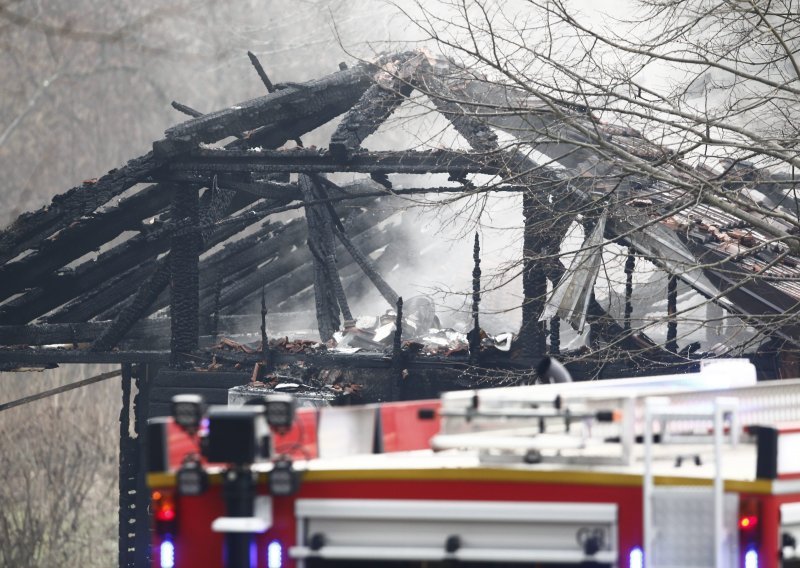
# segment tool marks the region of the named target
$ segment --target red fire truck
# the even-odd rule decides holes
[[[299,410],[288,429],[280,407],[270,436],[245,435],[252,447],[269,440],[268,459],[242,467],[226,456],[234,432],[226,424],[233,409],[209,409],[198,436],[188,436],[173,424],[160,428],[172,463],[149,473],[154,523],[153,566],[157,568],[196,568],[232,565],[268,568],[335,566],[557,566],[765,568],[800,567],[800,379],[757,383],[752,365],[743,360],[720,360],[704,364],[700,373],[581,383],[551,384],[447,393],[440,400]],[[232,487],[241,479],[251,479],[250,507],[237,509]],[[226,458],[216,465],[184,457],[198,452],[196,438],[207,440],[203,451],[211,461]],[[248,416],[264,415],[265,406],[253,406]]]

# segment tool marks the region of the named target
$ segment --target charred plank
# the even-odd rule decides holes
[[[188,156],[177,159],[153,176],[164,181],[197,181],[202,174],[254,172],[262,174],[292,172],[317,173],[350,172],[375,173],[406,173],[415,174],[460,172],[464,174],[477,173],[498,174],[503,166],[490,159],[463,152],[439,150],[422,151],[376,152],[359,151],[349,156],[347,160],[339,160],[329,152],[312,149],[296,149],[284,151],[242,151],[211,149],[200,149]]]
[[[371,84],[370,73],[366,67],[360,65],[299,86],[292,86],[220,111],[210,113],[168,129],[164,139],[155,142],[153,146],[155,155],[163,159],[183,153],[204,142],[215,142],[229,136],[259,128],[265,131],[284,132],[286,140],[295,138],[297,134],[294,125],[299,119],[313,115],[315,121],[323,119],[323,123],[346,111]]]
[[[151,153],[132,160],[120,168],[112,170],[98,180],[85,182],[54,198],[50,204],[34,212],[24,213],[14,221],[10,227],[0,232],[0,263],[6,262],[22,252],[37,245],[57,231],[66,227],[73,221],[88,214],[131,187],[152,173],[158,164]]]
[[[332,154],[342,161],[347,158],[348,153],[359,148],[364,139],[374,132],[408,96],[413,88],[405,82],[394,77],[387,86],[375,84],[368,88],[339,124],[331,139],[329,147]]]
[[[118,206],[108,211],[79,219],[53,237],[40,243],[36,250],[17,261],[5,264],[0,269],[0,299],[4,299],[17,292],[34,286],[54,271],[120,235],[124,230],[140,230],[143,219],[154,216],[169,204],[171,192],[163,186],[153,184],[125,200]]]
[[[203,246],[203,234],[197,229],[193,232],[174,236],[171,240],[170,255],[170,291],[171,351],[174,363],[180,362],[182,354],[193,352],[198,346],[199,328],[199,256]],[[200,205],[197,190],[181,189],[176,191],[172,206],[174,218],[198,227],[200,219]],[[212,197],[207,216],[212,219],[220,216],[224,207],[224,200]]]

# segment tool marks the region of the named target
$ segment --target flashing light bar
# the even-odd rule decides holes
[[[175,564],[175,549],[174,544],[170,539],[165,539],[160,546],[160,568],[174,568]]]
[[[278,540],[274,540],[267,546],[267,564],[268,568],[282,568],[283,550],[282,544]]]
[[[644,558],[643,551],[640,547],[636,547],[630,550],[629,557],[629,568],[644,568]]]

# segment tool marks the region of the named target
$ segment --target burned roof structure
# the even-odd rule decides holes
[[[767,329],[778,341],[796,343],[800,335],[793,317],[800,299],[798,243],[774,240],[775,231],[791,231],[781,219],[748,212],[741,188],[757,185],[763,194],[770,191],[769,179],[751,183],[733,167],[730,172],[731,198],[696,201],[651,176],[620,173],[615,163],[594,147],[564,141],[581,139],[581,123],[601,133],[606,142],[688,181],[710,173],[683,167],[635,131],[601,123],[573,108],[559,110],[473,75],[450,62],[418,50],[362,62],[308,83],[272,83],[254,56],[250,55],[268,94],[206,115],[178,103],[172,105],[193,118],[167,130],[150,152],[58,196],[40,210],[24,214],[0,234],[0,365],[7,370],[71,362],[168,363],[214,368],[226,361],[250,369],[264,354],[240,351],[235,356],[217,341],[238,329],[261,330],[267,349],[264,312],[277,319],[291,297],[314,290],[315,316],[323,342],[354,317],[347,302],[369,280],[392,307],[400,298],[381,273],[404,255],[402,237],[380,221],[398,213],[392,199],[405,194],[445,192],[467,195],[485,191],[522,193],[525,227],[566,212],[589,220],[597,239],[627,244],[631,255],[651,260],[670,274],[672,296],[678,279],[759,329]],[[586,257],[572,271],[551,260],[570,223],[558,223],[546,231],[526,230],[524,237],[523,321],[513,357],[492,364],[528,369],[543,353],[559,351],[558,320],[584,313],[597,322],[605,339],[625,349],[649,351],[651,361],[678,362],[674,298],[670,298],[669,338],[663,349],[631,327],[629,305],[619,323],[591,296],[595,258]],[[368,151],[360,146],[415,90],[423,92],[468,144],[470,150]],[[458,186],[393,189],[390,174],[446,173]],[[326,148],[303,147],[302,135],[342,116]],[[353,183],[336,184],[325,175],[342,171],[369,175]],[[561,291],[555,311],[545,308],[548,280]],[[477,187],[468,176],[479,173],[495,176],[491,185]],[[278,213],[303,208],[305,219],[275,220]],[[498,142],[499,131],[515,137],[517,145],[510,147]],[[527,144],[546,160],[536,160],[520,148]],[[474,352],[463,362],[482,363]],[[480,299],[476,288],[474,318]],[[476,287],[480,276],[476,254]]]
[[[494,84],[448,61],[418,51],[380,57],[305,83],[273,84],[254,56],[250,56],[268,94],[207,115],[173,102],[192,119],[168,129],[147,154],[55,197],[48,206],[22,215],[0,234],[0,371],[40,368],[66,363],[99,362],[122,364],[123,409],[120,418],[120,566],[131,566],[149,553],[147,499],[141,460],[148,416],[168,415],[172,395],[187,392],[203,393],[211,404],[227,401],[227,389],[245,384],[277,388],[280,375],[317,388],[318,400],[378,400],[432,396],[442,389],[504,384],[530,378],[541,355],[560,353],[559,327],[588,320],[602,342],[629,356],[608,375],[684,367],[699,355],[678,349],[676,294],[678,279],[772,338],[776,344],[797,344],[800,248],[775,180],[736,164],[725,171],[726,194],[700,198],[661,181],[659,171],[691,183],[720,174],[688,167],[637,132],[599,122],[583,110],[530,100],[525,92]],[[398,213],[398,195],[440,193],[463,195],[507,191],[522,195],[522,326],[515,341],[487,341],[480,327],[481,257],[476,238],[473,261],[472,330],[462,344],[425,356],[421,345],[403,340],[403,304],[385,274],[409,256],[398,224],[382,222]],[[367,151],[361,145],[415,91],[422,92],[468,144],[469,150]],[[632,276],[637,259],[648,259],[669,274],[666,343],[653,342],[632,323]],[[351,344],[377,348],[364,354],[330,353],[317,342],[269,338],[265,320],[276,321],[302,304],[297,298],[311,299],[321,340],[351,329]],[[592,294],[604,244],[618,243],[628,247],[624,313],[615,319]],[[355,332],[349,299],[363,292],[368,281],[394,310],[394,330],[384,334]],[[575,219],[585,225],[586,240],[568,269],[557,260],[560,245]],[[445,173],[453,183],[445,187],[393,187],[389,175]],[[303,147],[302,136],[334,120],[339,120],[326,148]],[[601,145],[611,145],[644,164],[636,176],[620,167]],[[596,376],[608,361],[572,364],[578,376]],[[775,214],[766,216],[747,206],[756,189]],[[256,333],[261,342],[252,347],[231,338],[241,329]],[[363,174],[354,183],[336,183],[326,175],[342,171]],[[114,376],[108,373],[67,386],[72,389]],[[3,405],[3,409],[64,390],[59,389]],[[472,174],[490,174],[492,183],[479,186]],[[303,210],[305,217],[279,217],[289,210]],[[138,439],[128,431],[132,407]],[[516,140],[510,145],[499,142],[502,133]],[[131,397],[134,380],[140,395]]]

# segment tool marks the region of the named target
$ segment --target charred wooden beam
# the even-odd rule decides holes
[[[402,349],[403,311],[403,299],[399,296],[396,306],[396,311],[395,328],[392,345],[392,367],[394,376],[392,381],[391,388],[392,400],[399,400],[399,394],[403,379],[403,372],[405,364]]]
[[[267,75],[263,67],[255,54],[248,50],[247,54],[252,64],[267,90],[269,94],[275,92],[275,87]]]
[[[395,233],[389,231],[375,236],[371,236],[365,242],[368,249],[374,249],[370,254],[381,250],[374,262],[377,272],[388,271],[397,264],[400,252],[397,244],[399,239]],[[349,297],[362,297],[370,292],[370,284],[363,277],[363,272],[357,263],[344,261],[339,264],[339,271],[343,287]],[[280,304],[282,311],[291,311],[298,310],[314,302],[313,289],[305,288],[295,293]],[[302,276],[303,271],[298,269],[297,274],[298,278]]]
[[[523,356],[530,361],[538,361],[545,353],[545,339],[543,323],[538,320],[544,308],[547,289],[547,270],[541,259],[544,255],[540,224],[543,220],[541,210],[538,206],[538,200],[529,192],[523,195],[524,232],[523,239],[523,266],[522,279],[523,289],[522,322],[519,338],[522,349]]]
[[[263,361],[266,363],[268,362],[267,357],[269,349],[268,342],[266,320],[267,313],[265,288],[262,287],[261,300],[261,329],[260,327],[261,335],[261,353]]]
[[[170,280],[174,283],[177,279],[180,297],[184,293],[193,295],[193,297],[179,299],[177,308],[180,312],[179,323],[173,336],[173,353],[182,352],[196,348],[198,329],[197,258],[204,247],[211,246],[216,238],[224,238],[224,231],[217,231],[212,228],[176,236],[172,244],[173,250],[167,255],[157,261],[155,270],[139,289],[136,294],[116,316],[110,328],[92,344],[92,349],[97,350],[110,349],[123,337],[136,321],[144,317],[152,304]],[[199,225],[200,217],[212,223],[224,213],[231,203],[233,192],[220,190],[213,186],[206,205],[201,214],[195,190],[191,188],[176,191],[174,211],[175,220],[188,219],[188,224],[194,223]],[[180,195],[180,191],[194,192],[194,196]],[[178,260],[173,259],[175,249],[182,258]],[[187,349],[193,342],[195,347]]]
[[[339,124],[331,139],[329,147],[331,152],[337,159],[345,160],[350,152],[359,148],[364,139],[376,131],[381,124],[398,108],[411,92],[411,86],[403,81],[393,77],[387,85],[375,84],[369,87],[358,101],[348,112]]]
[[[108,322],[89,322],[85,323],[65,324],[38,324],[16,325],[0,325],[0,345],[39,345],[62,344],[74,344],[91,342],[108,327]]]
[[[298,120],[313,115],[315,121],[327,122],[350,108],[370,85],[371,81],[370,71],[364,66],[359,65],[350,69],[336,72],[321,79],[298,85],[292,85],[262,97],[241,103],[221,111],[213,112],[168,129],[165,133],[165,138],[153,144],[154,152],[161,160],[190,150],[202,142],[215,142],[229,136],[259,128],[274,133],[281,133],[285,140],[296,138],[296,124]]]
[[[113,364],[132,363],[169,363],[169,351],[122,351],[104,352],[76,349],[0,349],[0,363],[38,364],[61,363],[109,363]]]
[[[631,328],[632,303],[633,283],[633,275],[635,267],[635,257],[633,249],[629,249],[624,269],[626,277],[625,294],[624,319],[623,329],[628,332]]]
[[[396,304],[397,300],[399,296],[382,277],[372,260],[359,249],[347,235],[342,228],[336,227],[334,228],[336,236],[350,255],[353,260],[357,263],[363,272],[373,284],[387,302],[391,305]]]
[[[111,171],[100,179],[85,182],[54,198],[50,204],[34,212],[24,213],[14,221],[10,227],[0,232],[0,263],[4,263],[26,250],[36,246],[44,240],[82,216],[90,214],[95,210],[148,176],[158,166],[151,152],[130,161],[123,167]]]
[[[8,263],[0,267],[0,300],[38,284],[51,273],[87,253],[97,249],[103,244],[115,238],[126,230],[140,230],[143,219],[155,215],[169,204],[171,197],[170,191],[159,185],[153,185],[124,200],[121,204],[105,212],[84,217],[76,221],[53,237],[40,243],[34,251],[17,261]]]
[[[89,343],[101,336],[112,324],[111,320],[92,322],[48,324],[0,325],[0,346],[20,346],[69,345]],[[139,349],[151,349],[168,346],[170,335],[170,321],[168,317],[139,320],[127,333],[121,343],[129,348],[134,346]],[[216,329],[218,335],[230,335],[248,332],[255,333],[260,324],[260,317],[255,315],[222,315],[217,318]],[[304,317],[311,312],[270,312],[268,318],[269,329],[285,329],[296,317]],[[214,323],[209,319],[201,319],[199,331],[201,335],[214,335]]]
[[[185,114],[194,118],[201,116],[203,113],[188,106],[175,101],[171,101],[171,106],[175,109]]]
[[[396,304],[398,296],[396,292],[392,289],[379,273],[371,259],[360,250],[352,241],[348,236],[345,227],[340,220],[338,215],[332,203],[327,203],[325,208],[331,219],[334,233],[337,238],[345,248],[353,259],[361,268],[364,273],[378,290],[387,302],[392,306]],[[322,177],[313,177],[318,184],[326,185],[339,193],[348,194],[347,190],[333,183]]]
[[[473,257],[473,263],[474,265],[472,275],[473,279],[472,302],[472,308],[473,328],[470,334],[469,341],[469,360],[471,365],[478,365],[480,357],[481,333],[479,318],[480,294],[480,281],[481,277],[480,260],[480,243],[477,231],[474,238]]]
[[[457,151],[433,150],[427,151],[353,152],[346,161],[339,160],[331,153],[314,149],[295,149],[283,151],[243,151],[212,149],[199,149],[170,163],[152,176],[160,181],[196,181],[210,174],[230,174],[251,172],[260,174],[294,172],[315,173],[352,172],[389,174],[394,173],[420,174],[431,173],[455,173],[462,174],[479,173],[498,174],[504,165],[484,157]]]
[[[170,274],[170,253],[157,261],[155,270],[143,283],[138,289],[136,294],[119,314],[108,328],[92,344],[92,351],[105,351],[113,348],[139,319],[141,319],[160,291],[166,287],[169,282]]]
[[[269,78],[260,62],[255,54],[248,50],[247,55],[265,87],[268,93],[273,93],[276,89],[274,85]],[[301,147],[304,145],[299,137],[294,139],[296,144]]]
[[[678,349],[677,338],[677,277],[669,274],[667,290],[667,325],[666,350],[676,354]]]
[[[172,364],[180,363],[183,355],[194,351],[198,346],[199,326],[199,256],[202,249],[202,234],[198,228],[194,232],[173,236],[171,244],[170,257],[170,292],[171,342]],[[197,191],[192,189],[178,189],[173,202],[173,218],[198,227],[200,219],[199,197]],[[219,217],[221,212],[211,211],[209,217]]]
[[[313,266],[310,252],[305,246],[297,250],[291,255],[281,255],[273,261],[252,271],[241,278],[235,280],[222,292],[222,305],[235,313],[241,313],[251,296],[263,286],[267,286],[268,303],[273,306],[308,286],[313,284]],[[363,250],[371,251],[385,245],[393,237],[386,231],[379,231],[374,228],[375,224],[393,214],[395,210],[383,209],[372,209],[367,213],[360,215],[349,229],[354,243]],[[201,313],[207,313],[207,308],[201,306]],[[341,257],[344,248],[336,254]]]
[[[220,179],[219,186],[229,189],[248,193],[258,198],[286,201],[300,199],[301,195],[298,187],[296,183],[288,183],[265,180],[250,182]]]
[[[550,320],[550,351],[549,349],[551,355],[556,355],[560,354],[560,318],[557,316],[553,316]]]
[[[136,497],[136,476],[140,465],[139,460],[139,454],[135,438],[130,433],[131,386],[133,381],[131,375],[131,363],[124,363],[122,367],[122,405],[119,421],[119,435],[118,506],[118,565],[122,568],[136,568],[136,554],[135,531],[130,530],[135,527]]]
[[[336,255],[332,221],[326,208],[322,206],[306,205],[305,212],[308,234],[307,244],[311,253],[314,272],[315,303],[320,337],[323,341],[328,341],[339,328],[339,311],[347,321],[352,319],[340,280],[336,263]],[[298,184],[306,204],[325,197],[324,188],[314,182],[310,176],[301,173]]]
[[[41,284],[41,288],[28,293],[0,307],[0,317],[4,323],[12,324],[28,322],[72,299],[94,290],[105,282],[167,250],[170,244],[169,238],[180,223],[171,221],[150,232],[144,231],[93,259],[79,265],[72,270],[54,274]],[[209,246],[225,240],[243,228],[235,226],[215,228],[214,222],[233,207],[239,207],[241,202],[234,202],[236,192],[223,190],[215,191],[209,190],[204,196],[204,206],[202,212],[203,223],[210,228],[204,232],[209,236]]]

